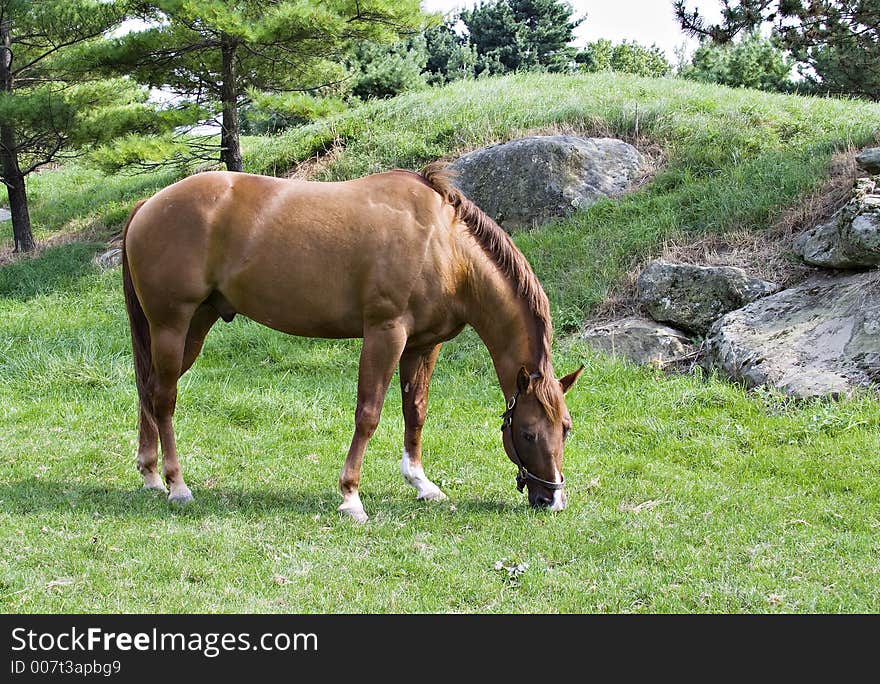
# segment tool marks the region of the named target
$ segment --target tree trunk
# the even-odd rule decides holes
[[[0,173],[7,188],[12,218],[15,251],[28,252],[35,248],[28,209],[24,176],[19,167],[15,142],[15,135],[11,123],[4,122],[0,127]],[[12,54],[11,47],[10,24],[8,19],[0,22],[0,92],[13,93],[13,74],[11,68]]]
[[[237,45],[227,36],[223,36],[221,48],[222,56],[221,92],[222,112],[221,147],[221,161],[225,163],[227,170],[239,172],[243,170],[240,146],[240,129],[238,111],[238,94],[235,69],[235,55]]]
[[[24,177],[17,168],[15,163],[16,174],[8,174],[5,168],[6,156],[4,153],[4,168],[3,175],[7,188],[10,207],[15,248],[15,252],[26,252],[31,251],[35,248],[35,244],[31,228]]]

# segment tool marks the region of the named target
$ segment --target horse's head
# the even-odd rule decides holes
[[[508,400],[507,409],[503,415],[502,438],[507,455],[518,468],[517,480],[518,490],[528,487],[528,497],[531,505],[557,511],[564,509],[566,504],[562,471],[562,460],[565,440],[572,426],[571,419],[563,396],[574,383],[582,372],[582,368],[558,380],[552,377],[546,378],[538,374],[529,374],[525,367],[518,372],[515,394]]]

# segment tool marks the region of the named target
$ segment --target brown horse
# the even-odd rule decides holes
[[[577,379],[581,369],[557,381],[551,363],[551,323],[548,299],[524,256],[500,227],[454,187],[440,165],[431,165],[420,174],[396,170],[346,182],[305,182],[238,173],[208,172],[191,176],[166,188],[134,207],[125,229],[123,252],[124,289],[131,330],[140,407],[138,465],[147,488],[165,490],[157,469],[159,439],[162,447],[162,473],[173,503],[192,499],[178,462],[172,421],[179,377],[193,364],[211,327],[220,318],[229,321],[238,313],[287,334],[327,338],[362,338],[354,435],[338,482],[344,500],[339,509],[360,522],[367,519],[358,494],[361,466],[366,446],[377,426],[389,382],[399,364],[405,431],[401,473],[422,499],[445,499],[445,494],[425,476],[421,461],[421,432],[427,413],[428,386],[441,345],[470,324],[488,347],[507,403],[502,429],[505,451],[518,468],[519,491],[527,485],[530,504],[560,510],[566,506],[561,468],[564,440],[572,424],[563,395]]]

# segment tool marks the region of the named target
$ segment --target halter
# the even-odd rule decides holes
[[[527,470],[518,454],[512,432],[511,430],[510,439],[511,450],[514,463],[519,468],[516,476],[517,490],[522,493],[527,482],[531,481],[541,485],[552,491],[561,490],[564,486],[565,480],[563,475],[561,482],[551,482],[538,477],[534,475]],[[520,392],[518,388],[515,394],[507,401],[506,410],[502,415],[502,424],[501,428],[502,432],[511,428],[514,412]]]

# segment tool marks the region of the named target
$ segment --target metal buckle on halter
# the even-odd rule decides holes
[[[502,422],[501,430],[504,430],[512,425],[512,418],[517,399],[518,392],[507,401],[505,413],[501,414]]]
[[[516,480],[517,490],[522,493],[527,482],[530,474],[524,467],[520,466],[519,470],[516,476]]]

